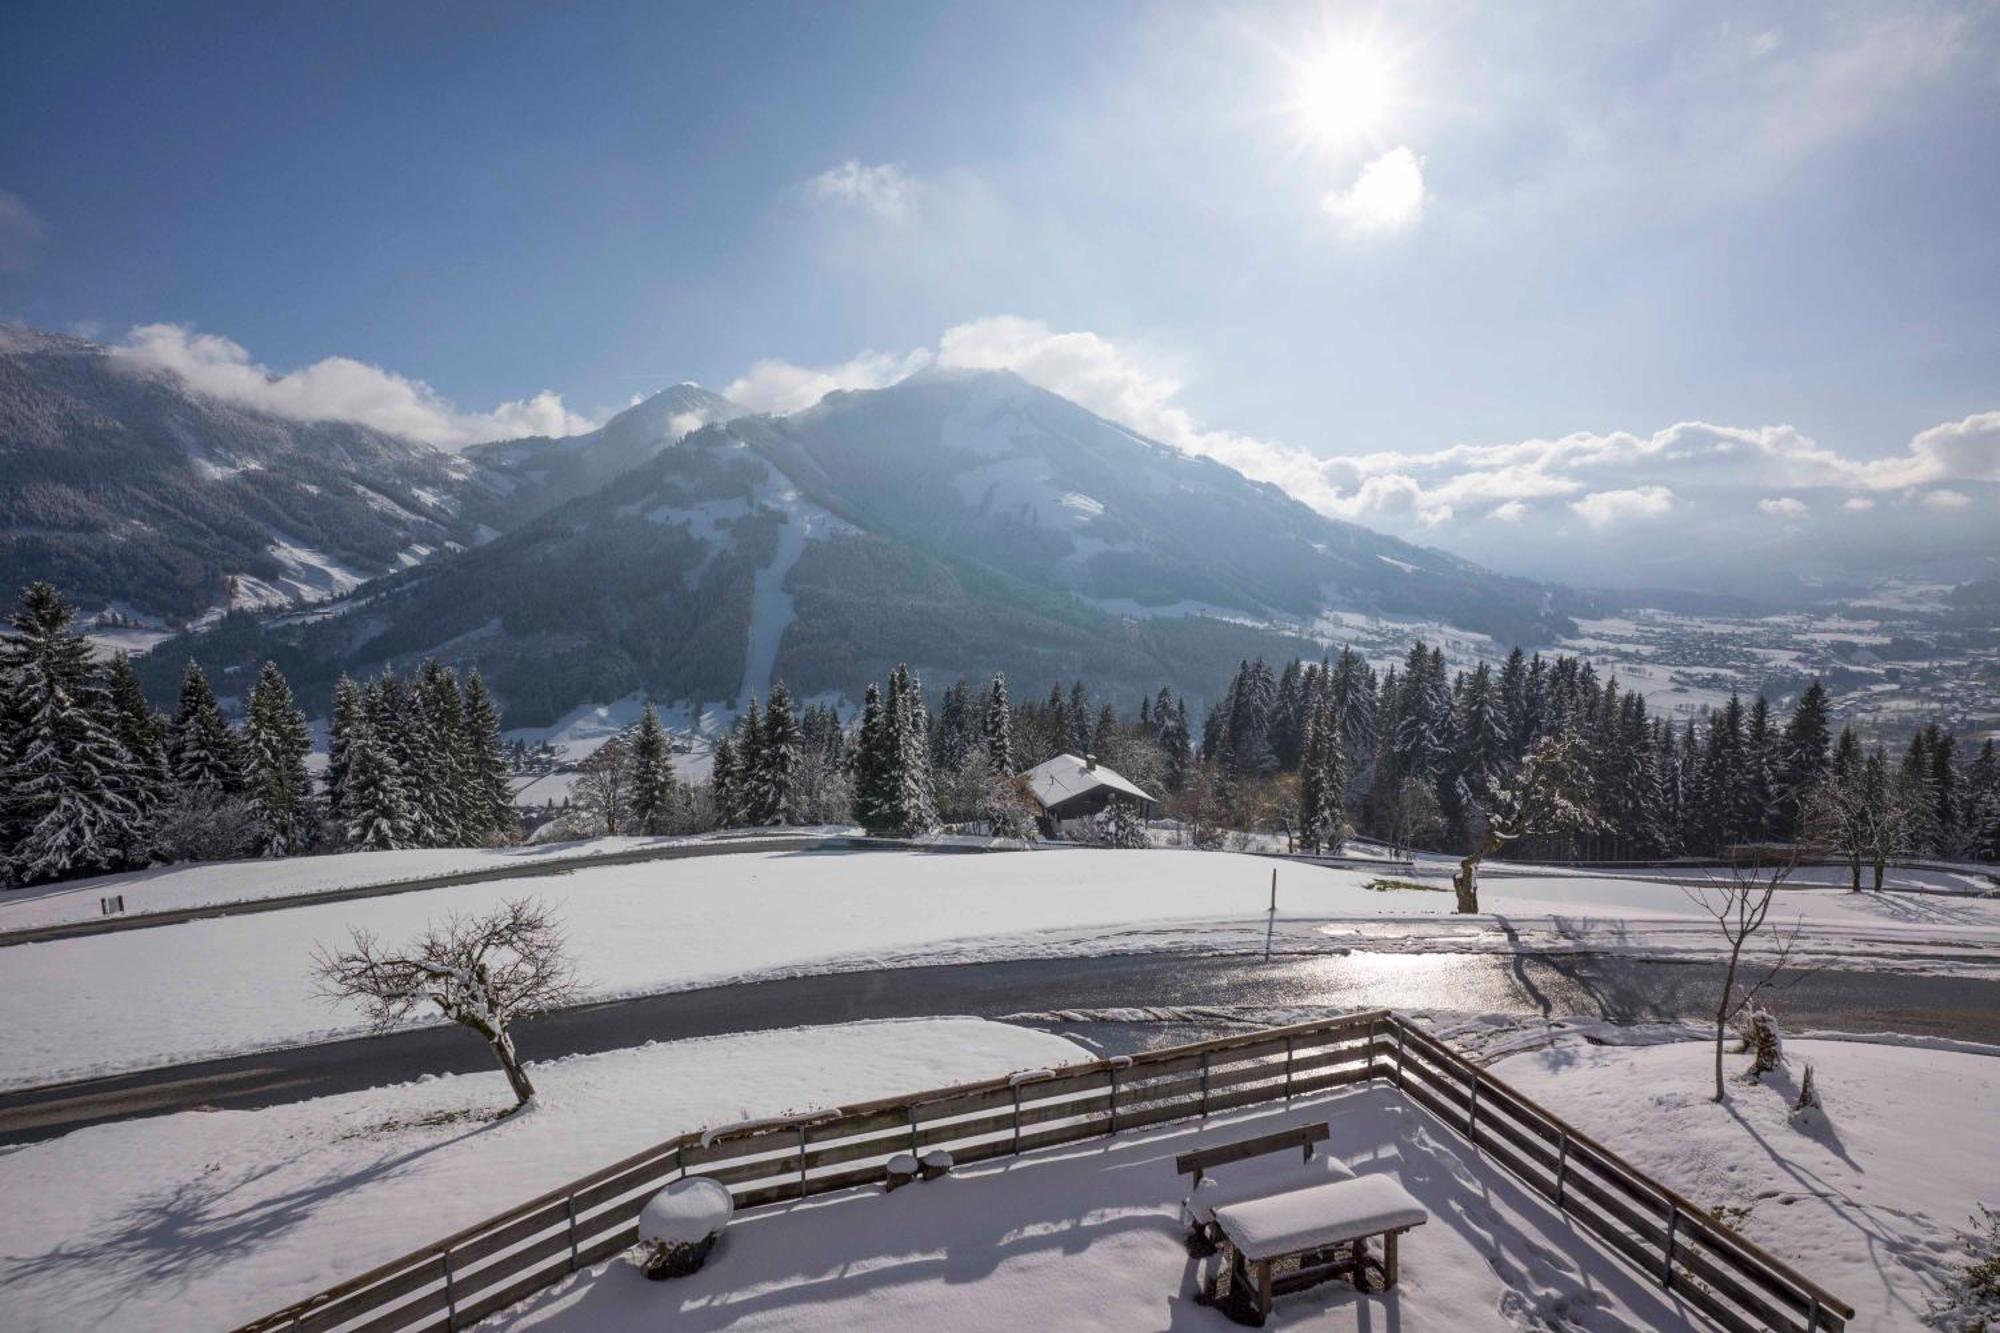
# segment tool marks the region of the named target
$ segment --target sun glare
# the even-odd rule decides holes
[[[1364,45],[1343,45],[1330,48],[1302,67],[1297,98],[1298,109],[1305,128],[1312,136],[1329,141],[1351,140],[1378,127],[1395,93],[1389,62],[1378,52]]]

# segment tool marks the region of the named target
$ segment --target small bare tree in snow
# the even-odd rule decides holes
[[[1795,849],[1778,862],[1767,862],[1759,855],[1748,862],[1733,864],[1726,873],[1713,875],[1702,885],[1683,885],[1683,893],[1716,924],[1728,946],[1723,987],[1715,1011],[1714,1068],[1714,1102],[1727,1100],[1723,1066],[1725,1041],[1731,1021],[1751,1006],[1789,964],[1799,936],[1802,919],[1786,934],[1771,930],[1775,946],[1752,978],[1744,972],[1743,954],[1752,941],[1765,931],[1777,891],[1797,866],[1797,853]]]
[[[575,994],[575,979],[564,938],[550,910],[537,900],[507,900],[492,912],[472,917],[455,915],[429,929],[407,949],[391,952],[368,930],[352,930],[347,950],[316,949],[313,960],[321,994],[331,1000],[358,1000],[367,1019],[379,1031],[433,1005],[446,1017],[477,1032],[492,1048],[521,1106],[530,1102],[536,1093],[515,1051],[510,1030],[514,1020],[558,1006]]]
[[[1538,740],[1509,774],[1472,793],[1477,813],[1473,849],[1462,859],[1454,880],[1457,913],[1478,913],[1477,873],[1481,860],[1523,837],[1586,831],[1599,822],[1588,804],[1589,756],[1586,741],[1580,732],[1566,731]]]

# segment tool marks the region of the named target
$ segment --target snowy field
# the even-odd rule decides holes
[[[99,899],[114,894],[125,897],[125,916],[264,899],[288,897],[358,886],[388,884],[468,871],[584,861],[593,856],[682,843],[687,839],[621,837],[490,849],[455,848],[353,853],[175,865],[0,892],[0,932],[95,920],[102,916]]]
[[[360,1026],[355,1010],[330,1007],[314,993],[309,959],[316,944],[341,945],[351,927],[369,928],[392,943],[451,913],[486,911],[505,898],[539,894],[563,920],[587,996],[600,999],[785,975],[946,963],[1157,952],[1261,952],[1269,923],[1278,949],[1291,952],[1456,953],[1604,950],[1686,959],[1713,959],[1720,939],[1674,885],[1575,876],[1494,880],[1482,889],[1486,916],[1454,917],[1448,892],[1368,890],[1365,872],[1281,865],[1278,921],[1266,922],[1272,861],[1228,853],[1045,849],[1028,854],[944,856],[880,851],[767,853],[580,869],[567,874],[452,887],[8,948],[0,972],[0,1004],[12,1019],[0,1031],[0,1087],[36,1084],[349,1034]],[[1806,889],[1787,894],[1777,918],[1805,917],[1802,958],[1879,969],[1992,975],[2000,966],[2000,902]]]
[[[1857,1308],[1851,1330],[1914,1330],[1960,1251],[1953,1236],[1980,1202],[2000,1206],[2000,1056],[1848,1042],[1795,1040],[1786,1044],[1790,1065],[1758,1084],[1734,1083],[1726,1106],[1710,1103],[1713,1046],[1690,1043],[1634,1048],[1569,1043],[1495,1064],[1495,1073],[1696,1202],[1732,1210],[1739,1230]],[[1786,1116],[1806,1060],[1812,1063],[1826,1116],[1814,1127],[1795,1127]],[[1730,1056],[1725,1066],[1733,1076],[1748,1057]]]
[[[229,1327],[327,1287],[687,1129],[864,1100],[1092,1057],[1058,1036],[971,1019],[940,1019],[827,1027],[663,1044],[530,1066],[542,1096],[531,1113],[495,1123],[490,1117],[512,1102],[500,1073],[452,1076],[256,1111],[189,1112],[79,1130],[57,1140],[0,1153],[0,1325],[13,1333],[80,1329],[212,1330]]]

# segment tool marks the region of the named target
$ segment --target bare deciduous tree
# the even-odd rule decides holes
[[[510,1028],[514,1020],[558,1006],[575,994],[575,978],[563,935],[548,907],[534,899],[507,900],[492,912],[473,917],[454,915],[399,952],[386,949],[370,931],[352,930],[348,949],[316,949],[313,959],[320,994],[333,1001],[358,1000],[367,1019],[377,1029],[385,1029],[432,1005],[453,1022],[469,1027],[486,1040],[506,1074],[519,1106],[527,1104],[536,1093],[515,1051]]]
[[[607,741],[577,766],[577,776],[573,789],[573,798],[604,835],[615,835],[628,831],[634,788],[633,758],[630,746],[619,736]]]
[[[1798,940],[1802,918],[1786,933],[1772,932],[1776,946],[1751,981],[1742,981],[1744,949],[1766,928],[1776,893],[1798,864],[1795,849],[1776,862],[1767,862],[1760,853],[1749,861],[1733,864],[1727,872],[1712,874],[1703,885],[1682,885],[1683,893],[1719,926],[1728,948],[1724,981],[1715,1012],[1714,1067],[1714,1101],[1721,1103],[1727,1098],[1723,1067],[1725,1042],[1730,1022],[1763,993],[1790,962]]]
[[[1538,740],[1508,776],[1473,794],[1479,818],[1472,850],[1462,859],[1454,880],[1457,913],[1478,913],[1477,873],[1480,861],[1522,837],[1589,830],[1599,824],[1588,803],[1590,765],[1587,744],[1580,732],[1568,731]]]

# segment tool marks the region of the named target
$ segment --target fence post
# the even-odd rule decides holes
[[[447,1301],[447,1328],[453,1330],[457,1328],[456,1305],[450,1249],[447,1247],[441,1251],[444,1273],[444,1289]]]
[[[912,1102],[907,1106],[907,1112],[910,1129],[910,1150],[913,1157],[919,1154],[919,1133],[916,1103]]]
[[[1471,1075],[1471,1085],[1468,1118],[1467,1136],[1475,1150],[1479,1149],[1476,1133],[1478,1098],[1480,1086],[1480,1070],[1474,1066]]]
[[[1816,1296],[1809,1300],[1808,1317],[1808,1322],[1805,1333],[1816,1333],[1820,1326],[1821,1306]]]
[[[576,1215],[573,1194],[566,1196],[567,1225],[570,1254],[570,1270],[573,1274],[579,1268],[579,1254]]]
[[[1292,1095],[1294,1046],[1294,1038],[1287,1036],[1285,1045],[1284,1100],[1290,1102]]]
[[[1116,1135],[1117,1128],[1118,1065],[1112,1064],[1109,1068],[1109,1117],[1107,1134]]]
[[[1402,1020],[1397,1020],[1397,1029],[1396,1076],[1396,1084],[1399,1090],[1406,1090],[1406,1084],[1404,1070],[1404,1061],[1406,1032]]]
[[[1566,1161],[1569,1149],[1569,1135],[1566,1129],[1560,1133],[1559,1156],[1556,1174],[1556,1186],[1555,1201],[1559,1212],[1563,1211],[1566,1179]]]
[[[807,1154],[808,1126],[802,1123],[799,1127],[799,1147],[798,1151],[799,1167],[799,1196],[802,1200],[806,1197],[807,1177]]]
[[[1201,1057],[1200,1082],[1200,1101],[1199,1114],[1202,1119],[1206,1119],[1208,1112],[1209,1083],[1210,1071],[1210,1052],[1204,1051]]]
[[[1019,1084],[1015,1084],[1012,1090],[1013,1094],[1014,1112],[1013,1143],[1012,1152],[1017,1156],[1020,1150],[1021,1134],[1021,1092]]]
[[[1661,1276],[1661,1285],[1665,1288],[1671,1289],[1675,1240],[1679,1214],[1677,1205],[1670,1200],[1668,1211],[1668,1223],[1664,1251],[1663,1270]]]

